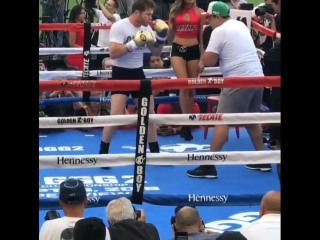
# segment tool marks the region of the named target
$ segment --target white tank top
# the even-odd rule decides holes
[[[144,27],[145,26],[137,27],[133,26],[127,17],[126,18],[116,22],[111,26],[110,33],[110,43],[114,42],[115,43],[124,44],[132,40],[137,32],[141,30],[149,30],[153,34],[152,28],[150,26]],[[147,46],[143,46],[118,58],[112,60],[112,65],[115,66],[132,69],[139,68],[143,67],[143,53]]]

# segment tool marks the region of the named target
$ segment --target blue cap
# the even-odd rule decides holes
[[[68,179],[60,184],[59,199],[61,201],[67,204],[78,204],[83,203],[86,198],[87,198],[86,191],[84,184],[81,180],[75,179]]]

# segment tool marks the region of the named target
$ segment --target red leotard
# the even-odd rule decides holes
[[[83,69],[83,54],[76,54],[74,55],[68,55],[67,57],[67,61],[68,65],[74,66],[78,68],[79,71],[82,71]],[[75,44],[80,45],[78,46],[83,46],[84,44],[84,30],[80,30],[76,32],[76,39]]]
[[[199,37],[200,25],[200,19],[194,7],[190,8],[184,9],[179,15],[178,14],[174,21],[174,25],[176,34],[177,37],[182,38],[197,38]],[[190,17],[189,22],[184,19],[186,13],[188,13]]]

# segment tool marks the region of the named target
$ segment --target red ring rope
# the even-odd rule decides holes
[[[84,29],[84,24],[80,23],[43,23],[39,24],[39,30],[42,31],[54,31],[58,30],[63,31],[75,31],[79,30]],[[253,28],[268,36],[275,38],[281,38],[281,34],[266,27],[256,22],[255,22],[253,18],[251,22]],[[92,29],[96,30],[101,29],[110,29],[110,26],[105,25],[100,23],[92,23],[91,25]]]
[[[206,78],[189,78],[170,80],[166,79],[160,80],[151,80],[152,90],[177,89],[211,88],[256,88],[268,86],[269,87],[280,87],[280,76],[268,76],[266,77],[241,77],[219,78],[210,77]],[[79,91],[106,91],[104,90],[112,91],[139,91],[140,84],[140,80],[107,80],[109,81],[100,80],[96,81],[92,80],[87,81],[79,80],[81,81],[71,80],[55,80],[51,81],[39,81],[39,91],[64,91],[68,90]]]

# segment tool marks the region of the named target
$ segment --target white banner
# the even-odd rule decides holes
[[[149,165],[169,166],[174,165],[184,166],[189,165],[230,165],[253,164],[263,164],[280,163],[280,150],[275,151],[244,151],[234,152],[236,151],[228,152],[206,152],[174,153],[147,153],[147,160],[146,164]],[[39,169],[59,169],[63,168],[66,169],[70,168],[74,169],[79,168],[88,168],[111,167],[130,166],[135,164],[135,154],[108,154],[106,155],[76,155],[54,156],[39,156]],[[143,162],[145,159],[139,159]]]
[[[39,55],[68,55],[79,54],[83,54],[83,48],[58,48],[54,47],[56,48],[39,48]],[[109,54],[109,47],[97,48],[99,47],[91,47],[90,52],[90,54]],[[171,46],[164,46],[162,52],[163,53],[170,53],[171,49]],[[147,48],[142,51],[146,52],[150,52]]]
[[[251,31],[252,12],[253,11],[248,10],[244,10],[230,9],[230,16],[231,18],[237,20],[242,21],[247,24],[246,25],[249,31]]]
[[[276,123],[280,123],[280,113],[235,113],[233,114],[196,114],[192,115],[188,114],[149,114],[149,121],[160,125],[164,124],[169,125],[175,125],[179,122],[179,125],[193,125],[197,126],[208,125],[233,125],[256,124]],[[119,126],[135,124],[137,123],[137,115],[117,115],[113,116],[80,117],[65,117],[61,118],[55,117],[43,117],[39,118],[39,129],[48,128],[88,128],[108,126]]]
[[[77,78],[82,77],[82,71],[39,71],[39,77],[40,81],[55,79],[59,79],[66,78],[64,79]],[[169,69],[144,69],[144,72],[147,78],[153,78],[158,77],[169,78],[176,77],[174,72],[172,68],[167,68]],[[90,76],[92,77],[105,78],[111,78],[111,70],[96,70],[94,71],[90,71]],[[204,72],[200,75],[203,76],[212,76],[221,75],[220,68],[218,67],[208,67],[210,68],[205,68]],[[130,78],[130,76],[127,77]]]

